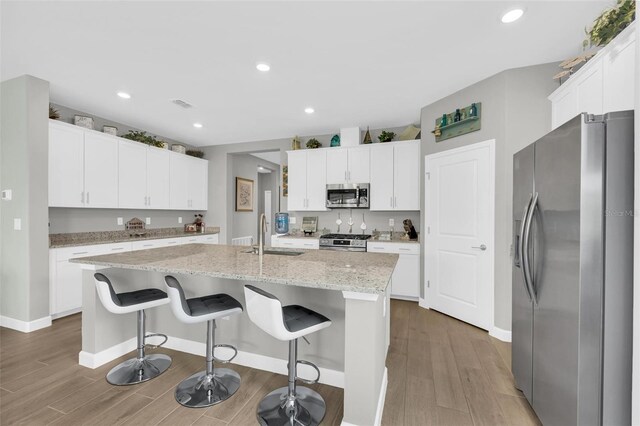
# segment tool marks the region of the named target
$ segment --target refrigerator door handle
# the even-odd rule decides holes
[[[525,206],[522,221],[521,220],[519,239],[516,235],[517,240],[516,243],[516,252],[514,258],[514,265],[520,269],[522,274],[523,282],[526,291],[531,301],[532,297],[530,290],[530,286],[528,283],[528,279],[525,270],[523,258],[524,254],[524,238],[526,219],[527,219],[533,196],[531,193],[529,199]]]
[[[533,196],[529,209],[528,217],[526,219],[525,228],[524,230],[521,257],[522,255],[523,272],[527,278],[525,283],[528,285],[529,293],[534,303],[534,306],[537,306],[537,296],[535,291],[535,287],[532,274],[531,273],[531,268],[529,256],[529,248],[532,220],[537,206],[538,198],[538,193],[536,192]]]

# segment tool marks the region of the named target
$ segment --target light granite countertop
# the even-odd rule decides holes
[[[161,239],[186,237],[219,234],[220,227],[207,227],[205,233],[195,232],[185,232],[183,227],[178,228],[160,228],[135,231],[117,230],[119,231],[105,231],[74,233],[50,234],[49,237],[50,243],[48,248],[56,248],[80,246],[106,244]],[[138,232],[144,235],[135,235]]]
[[[258,255],[244,252],[250,248],[242,246],[189,244],[176,247],[169,247],[73,259],[73,263],[87,264],[115,268],[150,271],[163,273],[199,275],[230,279],[281,284],[341,291],[381,294],[385,292],[398,259],[398,254],[348,252],[325,250],[298,250],[304,253],[298,256],[266,255],[261,263]]]

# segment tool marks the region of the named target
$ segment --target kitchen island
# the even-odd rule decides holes
[[[171,273],[181,281],[188,298],[216,293],[227,293],[244,304],[243,288],[245,284],[256,285],[277,296],[284,304],[301,304],[332,319],[332,326],[310,336],[311,345],[300,344],[300,358],[316,363],[321,371],[321,382],[344,388],[344,425],[371,425],[380,423],[387,382],[385,362],[389,340],[389,282],[398,258],[396,254],[362,253],[316,250],[301,250],[298,256],[266,254],[262,257],[248,252],[248,247],[217,245],[190,244],[182,246],[89,257],[73,260],[83,266],[83,312],[81,365],[95,368],[135,349],[135,315],[113,315],[104,309],[94,289],[93,275],[97,269],[109,276],[118,292],[129,291],[149,287],[164,289],[164,276]],[[240,353],[234,362],[251,367],[286,374],[287,345],[263,333],[244,314],[225,321],[218,321],[217,341],[235,345]],[[184,324],[174,318],[169,305],[147,311],[148,329],[152,332],[168,334],[167,348],[204,355],[203,324]]]

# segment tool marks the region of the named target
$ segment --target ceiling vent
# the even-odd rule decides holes
[[[185,109],[189,109],[193,107],[193,105],[183,100],[179,99],[172,99],[171,102],[176,105]]]

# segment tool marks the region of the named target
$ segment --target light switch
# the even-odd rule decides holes
[[[296,218],[295,216],[291,216],[289,220],[290,222],[290,224],[296,224],[297,220],[296,222]]]
[[[3,190],[1,193],[1,199],[7,201],[8,201],[12,199],[12,190],[10,189],[6,189],[8,190]]]
[[[21,219],[19,218],[14,218],[14,230],[21,230]]]
[[[392,218],[390,218],[388,222],[389,226],[394,226],[395,224],[395,220]]]
[[[150,217],[146,217],[145,222],[148,225],[152,224],[151,223],[151,219]]]
[[[183,221],[182,217],[178,217],[178,223],[181,224],[183,223]]]
[[[117,225],[122,225],[124,224],[123,219],[122,217],[118,217],[117,220]]]

